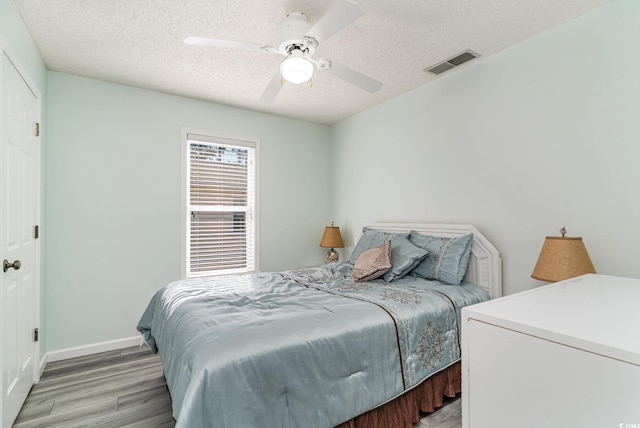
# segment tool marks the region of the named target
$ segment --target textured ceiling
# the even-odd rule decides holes
[[[384,83],[381,91],[371,94],[349,84],[326,72],[314,70],[313,87],[286,83],[273,103],[260,103],[259,98],[278,69],[281,56],[261,52],[186,45],[182,40],[188,35],[278,45],[280,28],[289,12],[304,11],[312,25],[335,4],[333,0],[14,0],[48,68],[57,71],[321,123],[331,124],[450,73],[456,73],[455,69],[436,77],[422,70],[468,49],[482,55],[463,67],[590,11],[613,0],[359,0],[364,15],[319,45],[315,58],[329,58]]]

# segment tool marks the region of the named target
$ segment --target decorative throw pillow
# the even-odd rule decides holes
[[[407,233],[390,233],[372,230],[365,227],[362,230],[363,233],[353,250],[349,259],[350,263],[355,263],[356,259],[365,251],[378,247],[386,241],[388,241],[396,235],[400,235],[408,238],[409,234]]]
[[[384,275],[384,280],[388,282],[394,281],[403,277],[414,269],[427,255],[428,251],[413,244],[406,237],[399,235],[395,235],[391,240],[391,260],[392,266],[391,270]]]
[[[369,281],[380,277],[386,273],[392,268],[391,257],[391,241],[387,241],[378,247],[362,252],[356,260],[354,264],[352,275],[352,279],[356,281]]]
[[[428,256],[422,261],[418,265],[412,272],[415,276],[433,280],[438,280],[444,283],[455,285],[460,284],[467,270],[473,239],[473,234],[468,234],[452,238],[423,235],[412,230],[408,238],[412,243],[420,247],[429,251]]]

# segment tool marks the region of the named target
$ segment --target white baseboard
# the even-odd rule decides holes
[[[94,354],[109,351],[140,345],[142,344],[142,339],[140,335],[137,336],[86,345],[47,352],[40,362],[42,371],[47,362],[51,362]]]

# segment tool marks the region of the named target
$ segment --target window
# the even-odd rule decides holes
[[[185,185],[183,189],[185,204],[183,230],[185,235],[183,256],[184,276],[188,278],[207,275],[250,272],[256,270],[256,142],[186,133],[183,146],[183,154],[185,161]]]

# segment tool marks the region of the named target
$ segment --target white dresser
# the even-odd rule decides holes
[[[580,277],[464,308],[462,312],[463,427],[468,428],[568,428],[640,428],[640,280],[600,275],[585,275]]]

